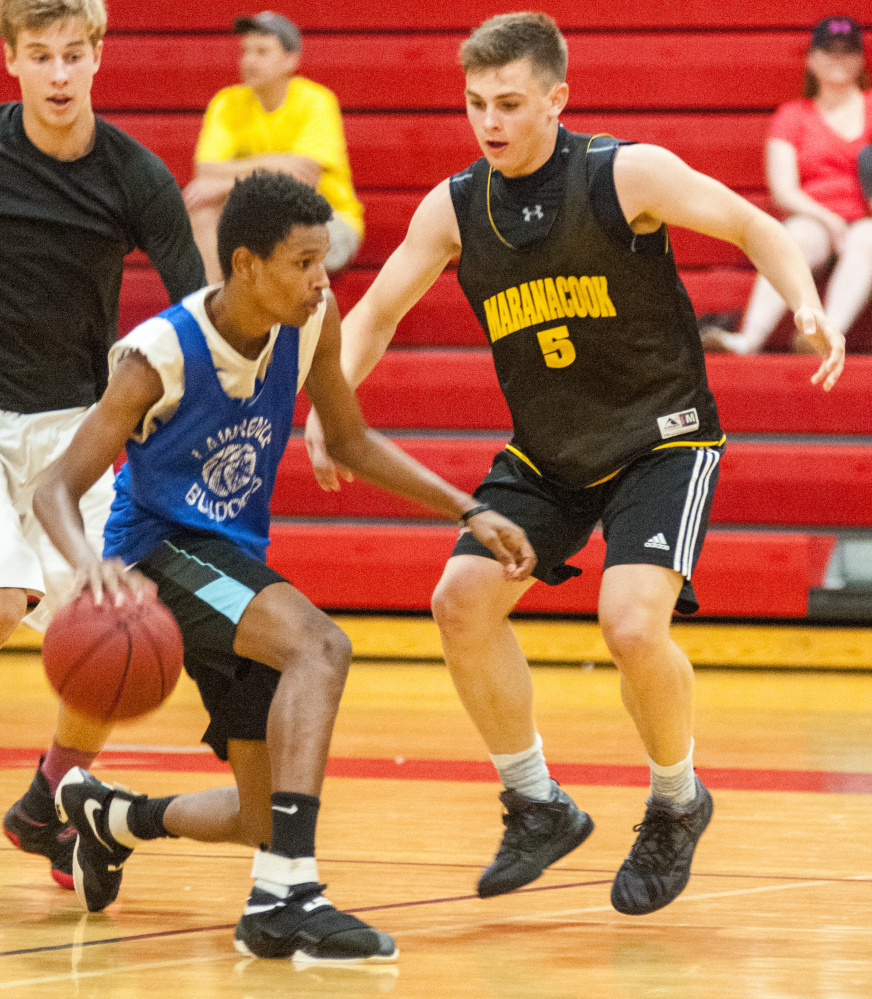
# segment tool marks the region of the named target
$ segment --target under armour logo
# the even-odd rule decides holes
[[[532,209],[526,207],[522,209],[522,214],[523,212],[525,222],[529,222],[533,219],[543,219],[544,217],[541,205],[537,205]]]

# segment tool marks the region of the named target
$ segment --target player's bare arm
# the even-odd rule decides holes
[[[656,146],[641,144],[619,148],[614,165],[615,186],[624,215],[635,232],[652,233],[663,223],[680,226],[732,243],[740,248],[783,297],[793,312],[796,325],[824,360],[811,381],[828,391],[835,385],[844,365],[844,336],[826,318],[810,271],[800,251],[781,224],[712,178],[695,171],[669,151]]]
[[[479,505],[472,496],[456,488],[416,461],[365,423],[355,396],[340,368],[340,329],[338,309],[331,296],[319,341],[305,385],[307,393],[321,420],[327,452],[362,479],[427,506],[448,518],[456,520]],[[535,565],[535,556],[523,530],[495,511],[485,510],[468,519],[467,525],[477,538],[490,549],[501,563],[508,581],[521,581],[529,576]]]
[[[389,258],[366,293],[342,321],[342,369],[351,385],[356,388],[373,369],[388,347],[402,318],[424,295],[451,259],[460,253],[460,236],[449,190],[449,183],[446,179],[427,195],[416,210],[404,240]],[[326,452],[317,413],[313,409],[306,422],[306,441],[315,477],[324,490],[340,489],[340,477],[351,482],[352,476],[348,469],[336,465]]]
[[[129,351],[120,361],[101,400],[84,421],[67,450],[50,467],[34,495],[34,510],[52,542],[77,572],[73,596],[86,587],[91,587],[99,603],[104,589],[120,601],[125,590],[132,591],[139,598],[154,593],[154,585],[137,573],[128,571],[120,560],[114,559],[102,561],[86,538],[78,503],[85,493],[113,463],[152,406],[162,397],[163,389],[159,375],[139,353]]]
[[[366,293],[342,321],[342,368],[349,382],[355,387],[363,381],[387,349],[400,321],[428,290],[451,259],[461,252],[460,236],[449,189],[449,183],[446,179],[427,195],[416,210],[403,241],[389,258]]]

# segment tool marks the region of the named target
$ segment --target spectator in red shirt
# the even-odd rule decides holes
[[[818,23],[813,31],[804,80],[803,98],[780,106],[771,123],[766,150],[766,166],[769,189],[776,205],[789,215],[784,224],[803,251],[812,270],[836,260],[826,291],[824,308],[829,319],[846,333],[866,303],[872,288],[872,221],[869,201],[863,192],[858,175],[858,154],[872,139],[872,94],[865,64],[862,32],[858,24],[849,17],[831,16]],[[704,345],[708,351],[747,354],[759,352],[783,315],[787,305],[764,277],[757,278],[738,334],[708,326],[701,330]],[[799,333],[794,343],[798,352],[809,350]]]

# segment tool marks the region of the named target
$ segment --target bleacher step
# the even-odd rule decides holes
[[[458,533],[453,525],[389,525],[274,522],[267,560],[317,605],[333,609],[426,610]],[[710,531],[693,579],[703,616],[758,618],[800,618],[805,616],[809,589],[821,585],[828,560],[837,540],[834,536],[797,533]],[[585,549],[570,562],[583,569],[583,575],[554,588],[537,582],[518,603],[518,611],[576,614],[595,614],[605,548],[601,534],[595,533]]]

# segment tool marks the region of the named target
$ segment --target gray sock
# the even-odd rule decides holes
[[[526,750],[513,754],[491,754],[491,758],[505,788],[519,793],[527,797],[542,801],[548,800],[552,797],[553,786],[543,753],[541,736],[537,733],[533,746]]]
[[[693,765],[693,755],[694,743],[692,739],[690,751],[685,759],[676,764],[668,766],[660,766],[649,757],[649,765],[651,769],[651,796],[658,800],[684,809],[694,801],[696,796],[696,783]]]

